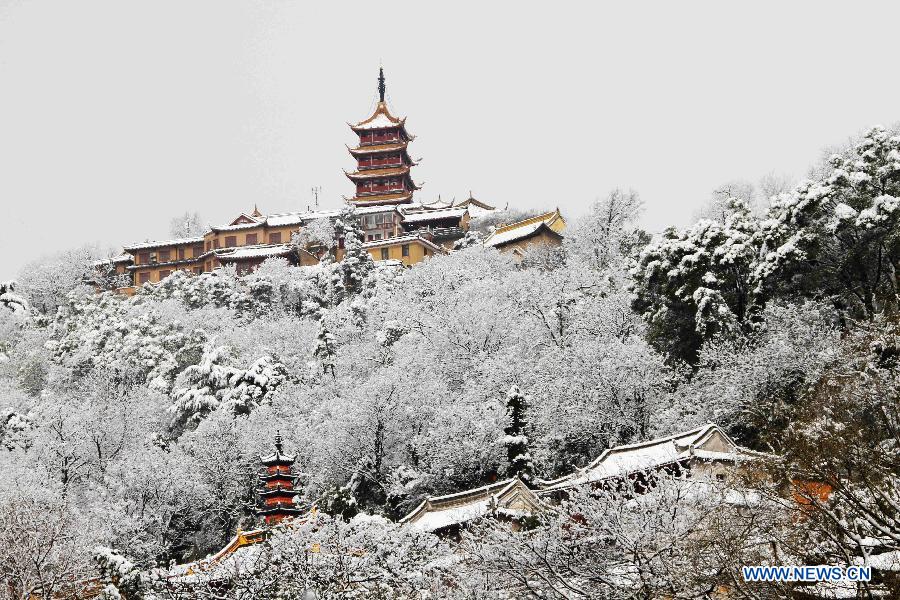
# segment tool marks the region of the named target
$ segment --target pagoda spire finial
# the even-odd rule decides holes
[[[282,436],[280,435],[280,431],[276,431],[275,442],[276,454],[283,454]]]
[[[379,70],[378,85],[378,89],[380,98],[380,102],[384,103],[385,99],[385,94],[386,90],[385,81],[383,70],[383,67],[380,67]]]

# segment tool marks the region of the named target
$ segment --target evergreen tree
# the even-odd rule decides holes
[[[374,265],[372,258],[362,246],[364,239],[364,235],[358,223],[354,209],[348,208],[343,210],[336,220],[334,226],[335,234],[339,239],[343,237],[345,254],[340,264],[341,271],[343,278],[343,288],[345,293],[352,296],[362,291],[365,278],[372,269]]]
[[[144,574],[139,567],[122,555],[119,551],[103,546],[99,546],[94,549],[94,559],[101,576],[101,582],[105,585],[98,598],[102,600],[120,600],[124,598],[130,600],[140,600],[144,598],[147,585]]]
[[[533,463],[528,447],[528,439],[524,432],[528,424],[524,417],[528,407],[528,400],[521,392],[518,386],[513,385],[507,394],[506,405],[509,424],[504,430],[505,435],[503,441],[507,449],[508,462],[509,464],[507,474],[512,477],[517,476],[527,483],[532,480],[533,468]]]
[[[330,374],[335,378],[335,356],[336,352],[334,338],[333,334],[329,330],[323,317],[320,321],[320,326],[317,338],[317,343],[314,352],[314,357],[320,361],[322,365],[323,373]]]

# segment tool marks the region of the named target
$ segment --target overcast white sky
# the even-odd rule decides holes
[[[635,187],[646,201],[645,226],[656,231],[668,224],[684,225],[714,187],[734,178],[756,179],[771,172],[802,176],[824,146],[842,142],[862,128],[900,119],[896,3],[718,2],[540,3],[537,11],[520,2],[367,2],[130,0],[49,2],[0,0],[0,205],[5,222],[0,232],[0,278],[13,276],[24,263],[50,252],[91,242],[104,247],[167,236],[170,218],[189,209],[218,224],[257,204],[264,213],[306,209],[313,185],[323,187],[322,206],[335,206],[353,190],[341,171],[354,165],[344,146],[355,141],[345,123],[366,117],[374,102],[379,61],[385,66],[390,104],[417,137],[410,154],[423,159],[413,176],[425,184],[419,199],[464,197],[470,188],[478,198],[500,206],[559,207],[568,215],[582,214],[593,200],[615,186]]]

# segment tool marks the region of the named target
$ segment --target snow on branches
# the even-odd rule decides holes
[[[177,428],[195,425],[213,411],[221,408],[235,415],[246,415],[259,406],[270,401],[280,385],[285,381],[287,374],[285,367],[272,357],[264,356],[255,361],[248,369],[242,369],[222,364],[228,356],[228,349],[222,346],[207,346],[200,362],[185,369],[178,380],[183,384],[173,392],[174,403],[170,410],[173,414],[173,425]]]

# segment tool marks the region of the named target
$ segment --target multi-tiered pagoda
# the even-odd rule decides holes
[[[257,512],[263,516],[267,525],[274,525],[286,518],[293,517],[301,513],[294,503],[294,499],[300,492],[295,486],[298,476],[294,474],[292,468],[296,460],[296,455],[284,454],[282,440],[280,433],[276,435],[274,454],[259,457],[264,468],[259,475],[260,485],[258,492],[260,497],[261,505]]]
[[[345,174],[356,185],[356,194],[351,198],[345,198],[349,203],[359,206],[408,203],[412,201],[413,192],[419,188],[410,177],[410,168],[416,164],[409,156],[407,150],[408,143],[414,139],[405,129],[405,118],[394,117],[390,112],[385,101],[385,82],[383,69],[379,69],[378,83],[379,101],[373,114],[366,119],[350,126],[359,137],[359,143],[355,148],[347,148],[357,161],[357,171]]]

